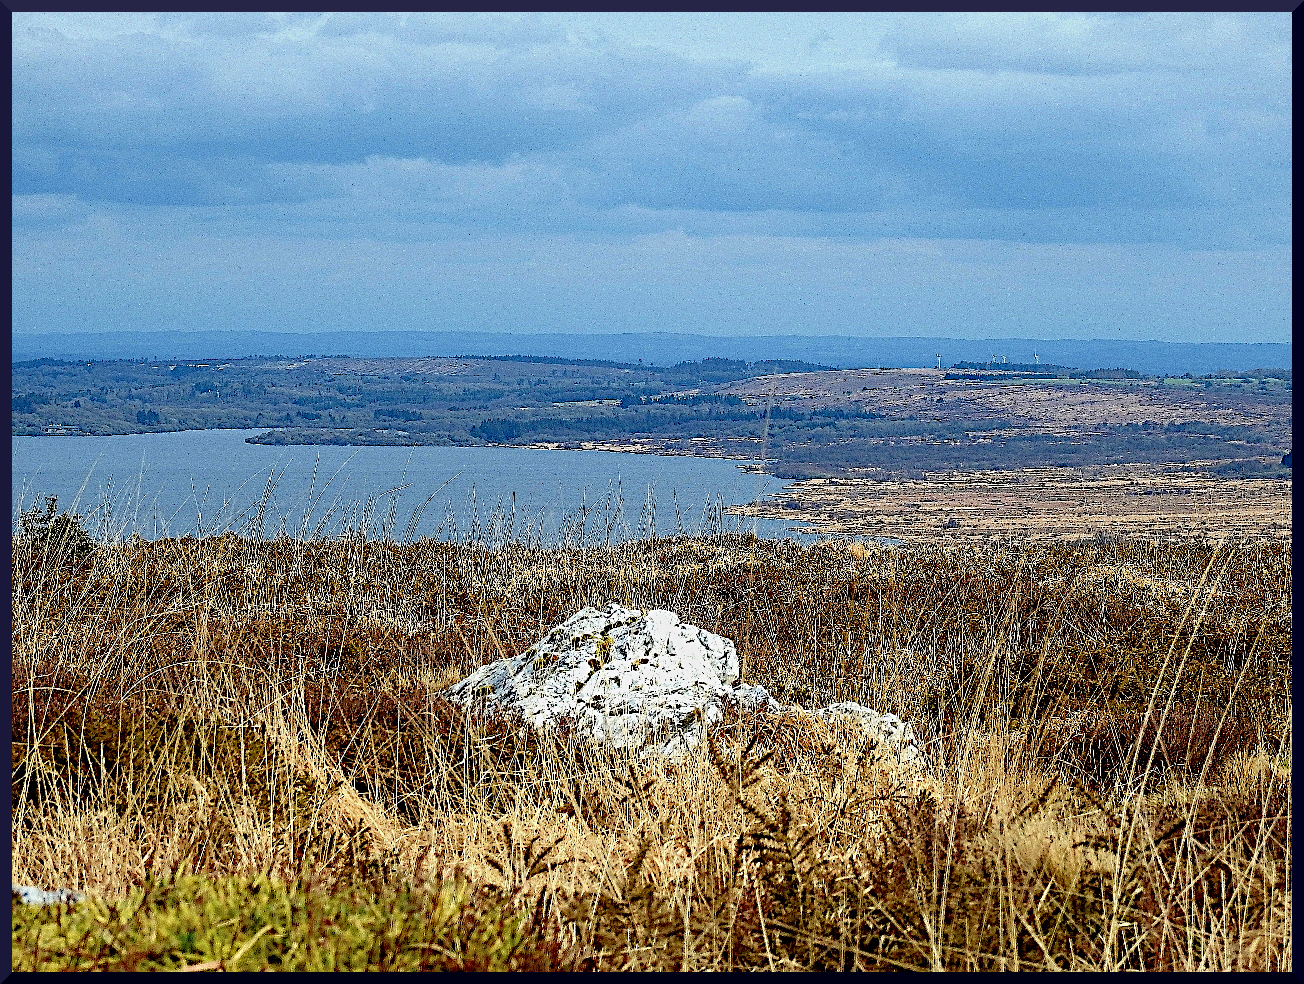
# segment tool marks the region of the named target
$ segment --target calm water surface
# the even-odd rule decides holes
[[[88,528],[151,538],[228,530],[334,535],[363,526],[395,536],[478,537],[489,541],[525,534],[551,542],[564,533],[599,541],[640,536],[654,517],[656,534],[695,533],[717,521],[719,505],[743,504],[783,487],[782,480],[742,472],[738,462],[720,459],[594,451],[566,451],[489,447],[274,447],[244,443],[262,429],[195,431],[103,437],[13,437],[12,516],[55,493],[60,505],[88,516]],[[759,536],[810,539],[801,530],[776,520],[723,517],[728,529],[755,530]]]

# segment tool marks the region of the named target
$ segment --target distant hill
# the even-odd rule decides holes
[[[962,372],[947,374],[947,379],[973,378],[973,373],[978,371],[983,379],[1007,377],[1030,378],[1049,378],[1062,377],[1078,379],[1115,380],[1140,379],[1143,375],[1135,370],[1116,367],[1085,370],[1072,367],[1048,364],[1007,363],[995,362],[985,363],[963,362],[955,364],[951,368]]]
[[[527,355],[667,366],[715,357],[749,362],[795,360],[840,368],[883,367],[926,367],[967,362],[986,365],[993,360],[1039,368],[1097,366],[1119,367],[1147,374],[1206,374],[1217,370],[1291,366],[1290,343],[1185,343],[1145,341],[1025,339],[887,338],[812,336],[717,337],[670,333],[644,333],[579,335],[466,332],[335,332],[304,334],[244,331],[76,333],[12,336],[12,361],[46,358],[74,360],[235,358],[255,356],[348,355],[358,357],[491,355],[495,356]]]

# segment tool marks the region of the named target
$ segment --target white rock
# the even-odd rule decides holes
[[[774,699],[764,687],[750,685],[738,685],[730,696],[745,710],[765,712],[775,714],[799,710],[793,705],[786,705]]]
[[[11,881],[13,899],[25,905],[48,905],[82,901],[85,897],[83,893],[77,892],[64,888],[49,890],[36,887],[19,885]]]
[[[445,692],[448,698],[465,706],[518,713],[537,729],[562,720],[572,720],[578,732],[601,744],[616,747],[640,747],[649,739],[661,741],[665,751],[696,745],[704,727],[721,719],[724,699],[738,682],[739,664],[734,644],[721,636],[682,622],[675,613],[658,609],[644,613],[613,604],[602,610],[586,608],[552,630],[523,654],[485,666]]]
[[[892,750],[900,761],[922,761],[922,756],[918,748],[917,739],[911,726],[893,713],[880,714],[869,707],[853,702],[839,702],[813,712],[815,717],[824,720],[859,726],[869,731],[878,741]]]
[[[605,610],[586,608],[551,630],[525,653],[487,665],[444,692],[447,698],[470,709],[517,714],[538,730],[569,719],[578,732],[598,744],[614,748],[641,748],[650,741],[652,753],[676,754],[698,745],[706,729],[722,719],[726,700],[750,710],[773,714],[804,715],[811,713],[775,700],[763,687],[739,685],[739,661],[733,641],[682,621],[676,613],[664,610],[639,611],[611,603]],[[912,731],[894,715],[881,715],[858,704],[842,702],[814,714],[868,727],[907,761],[917,757]]]

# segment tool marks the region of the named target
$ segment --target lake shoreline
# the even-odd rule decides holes
[[[533,450],[600,451],[678,457],[692,457],[747,462],[749,473],[761,473],[755,467],[758,463],[756,458],[723,451],[717,448],[705,446],[699,449],[687,449],[655,442],[625,441],[611,441],[533,442],[526,444],[487,443],[481,444],[466,444],[419,442],[372,442],[324,441],[284,442],[262,441],[253,439],[277,433],[277,428],[216,427],[137,431],[108,434],[95,434],[72,428],[51,426],[43,434],[12,434],[11,438],[39,438],[56,437],[89,438],[135,437],[163,434],[206,433],[217,431],[259,431],[254,436],[244,439],[244,443],[265,447],[308,447],[469,448],[473,447]]]
[[[492,447],[521,449],[602,451],[670,456],[710,458],[745,462],[756,465],[757,457],[724,451],[711,438],[691,438],[686,441],[694,447],[683,447],[681,442],[673,443],[663,439],[594,440],[556,441],[537,441],[526,443],[508,443],[461,444],[407,440],[411,435],[407,432],[395,429],[377,430],[373,433],[393,440],[341,441],[308,440],[302,441],[289,440],[283,441],[258,439],[283,434],[285,429],[272,428],[246,439],[246,443],[277,447],[311,446],[386,447]],[[359,433],[353,428],[340,428],[341,433],[353,435]]]
[[[727,508],[759,501],[782,484],[772,476],[743,470],[748,460],[617,445],[564,448],[500,445],[372,446],[250,444],[244,439],[264,429],[215,428],[95,437],[12,436],[12,519],[46,495],[57,495],[62,508],[90,516],[96,528],[109,511],[113,525],[151,537],[260,523],[263,512],[273,533],[279,523],[313,528],[328,515],[328,527],[391,523],[390,513],[397,511],[397,532],[412,515],[413,535],[461,535],[468,530],[491,530],[496,537],[527,516],[546,538],[580,521],[613,527],[620,538],[637,536],[642,529],[695,531],[703,524],[723,524]],[[758,534],[783,538],[805,534],[780,521],[760,519]],[[551,453],[559,450],[576,452],[562,459]]]
[[[920,478],[863,475],[783,480],[770,474],[761,460],[726,453],[703,440],[698,447],[667,446],[656,440],[543,442],[524,444],[262,444],[245,438],[242,445],[281,451],[298,448],[400,451],[404,448],[446,454],[534,451],[600,452],[662,459],[731,462],[736,470],[771,487],[752,490],[736,488],[723,513],[738,520],[762,520],[775,533],[781,523],[789,533],[901,544],[960,541],[1010,535],[1027,539],[1071,539],[1099,535],[1215,536],[1238,532],[1274,539],[1291,536],[1290,480],[1223,478],[1209,472],[1215,462],[924,473]],[[170,435],[243,433],[259,437],[276,431],[259,428],[210,428],[99,436],[118,440]],[[477,495],[492,500],[491,483],[480,477]],[[505,482],[538,484],[519,470]],[[253,495],[263,482],[246,480],[243,495]],[[610,477],[604,467],[593,475]]]

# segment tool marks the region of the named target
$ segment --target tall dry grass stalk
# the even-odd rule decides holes
[[[545,544],[540,538],[400,543],[359,530],[336,538],[238,535],[107,543],[76,557],[23,537],[13,540],[13,879],[83,889],[110,905],[169,905],[151,885],[177,878],[173,901],[196,891],[186,877],[264,879],[314,892],[426,890],[474,909],[485,896],[437,894],[448,884],[470,885],[520,916],[511,959],[565,968],[1291,969],[1291,549],[1287,543],[1105,540],[1066,544],[887,550],[757,540],[719,527],[705,535]],[[512,721],[469,718],[438,692],[482,664],[520,651],[580,607],[611,602],[667,609],[737,642],[746,680],[805,707],[852,699],[903,715],[925,737],[930,767],[904,769],[852,732],[731,711],[710,744],[685,760],[644,762],[589,749],[565,731],[537,736]],[[33,951],[54,915],[28,915],[15,930],[15,954]],[[259,961],[280,930],[222,958]],[[128,944],[83,965],[124,966]]]

